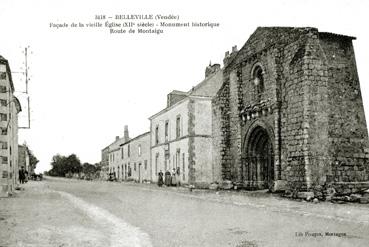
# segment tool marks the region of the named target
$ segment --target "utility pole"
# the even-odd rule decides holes
[[[25,59],[25,72],[24,70],[25,78],[25,83],[26,89],[24,93],[27,94],[27,98],[28,110],[28,126],[22,127],[17,127],[20,129],[29,129],[31,128],[30,113],[30,98],[28,92],[28,84],[29,80],[28,71],[28,51],[29,45],[27,48],[26,46],[24,51]]]

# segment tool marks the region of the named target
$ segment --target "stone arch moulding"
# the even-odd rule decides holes
[[[264,91],[265,83],[265,69],[261,62],[255,62],[251,70],[251,76],[250,74],[251,82],[252,84],[255,89],[257,94],[259,95]]]
[[[258,119],[252,122],[245,134],[242,142],[241,163],[241,179],[245,185],[247,187],[251,189],[263,189],[267,188],[271,189],[274,185],[275,180],[278,179],[279,168],[276,164],[275,139],[273,127],[263,121]],[[268,149],[271,151],[266,151]]]
[[[258,61],[257,63],[256,61],[252,67],[250,75],[250,79],[251,78],[253,79],[254,77],[255,69],[259,67],[262,69],[262,74],[265,75],[265,68],[262,63]]]
[[[273,128],[268,124],[264,121],[259,119],[257,119],[253,121],[248,128],[248,129],[244,136],[242,143],[242,148],[243,152],[244,150],[247,146],[248,142],[253,131],[256,127],[260,127],[264,128],[267,132],[271,139],[271,142],[273,146],[273,150],[275,150],[275,137]]]

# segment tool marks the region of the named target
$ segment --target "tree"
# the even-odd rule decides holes
[[[74,154],[69,155],[68,157],[58,154],[53,156],[51,164],[52,167],[48,174],[52,176],[58,176],[65,177],[67,173],[72,173],[72,174],[76,173],[80,173],[82,171],[82,167],[79,158]]]
[[[96,174],[98,171],[99,170],[97,166],[95,165],[90,164],[88,163],[84,163],[82,166],[82,172],[84,173],[85,179],[93,179],[96,175]]]
[[[28,148],[29,153],[29,157],[30,165],[33,169],[36,169],[36,166],[39,161],[34,155],[32,151],[29,149]]]
[[[30,166],[34,169],[32,170],[36,169],[36,166],[39,161],[35,155],[34,155],[32,150],[29,148],[27,143],[25,142],[24,141],[23,145],[26,149],[28,152],[29,158],[29,162]]]

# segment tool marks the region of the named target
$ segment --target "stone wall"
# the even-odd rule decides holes
[[[212,101],[212,135],[213,139],[212,144],[213,167],[214,181],[220,182],[223,180],[231,180],[231,164],[232,158],[229,151],[230,142],[229,131],[230,127],[229,116],[229,81],[225,78],[224,82],[217,94]]]
[[[361,182],[369,180],[368,151],[368,136],[358,75],[356,69],[355,57],[351,39],[345,38],[339,38],[325,34],[320,36],[320,43],[325,55],[327,62],[327,75],[329,90],[328,89],[327,105],[329,106],[328,121],[329,130],[328,135],[329,147],[328,151],[331,158],[332,169],[331,173],[333,182]]]
[[[211,138],[212,130],[212,122],[211,97],[201,97],[191,96],[189,111],[189,131],[190,135],[189,140],[189,156],[192,163],[190,163],[192,169],[190,175],[190,181],[191,183],[201,187],[207,187],[210,183],[214,181],[212,167],[212,136]]]

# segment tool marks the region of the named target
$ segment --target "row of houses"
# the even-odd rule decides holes
[[[149,117],[150,123],[150,130],[134,138],[130,138],[128,132],[128,126],[125,126],[124,137],[117,136],[114,142],[102,150],[102,163],[105,167],[105,173],[114,173],[117,180],[134,180],[140,182],[150,181],[151,182],[157,182],[159,172],[179,170],[181,183],[185,184],[192,183],[209,183],[214,180],[214,176],[212,168],[212,155],[211,151],[212,141],[212,99],[222,84],[222,71],[219,64],[210,65],[206,68],[204,80],[190,90],[185,92],[174,90],[167,95],[167,107]]]
[[[102,150],[102,162],[107,173],[115,174],[118,180],[157,181],[159,172],[179,170],[181,183],[206,186],[213,182],[230,182],[238,188],[279,190],[287,188],[293,190],[311,190],[331,186],[339,190],[353,191],[369,187],[369,146],[367,129],[352,41],[354,37],[320,31],[316,28],[304,27],[300,28],[288,27],[259,27],[250,37],[240,50],[233,46],[232,52],[226,52],[222,67],[218,64],[209,65],[206,69],[204,80],[187,92],[173,91],[167,95],[167,107],[149,117],[151,130],[130,140],[127,126],[123,138],[117,137],[115,141]]]
[[[18,172],[21,166],[28,169],[29,173],[33,171],[29,164],[29,151],[27,147],[18,145],[18,115],[22,109],[19,100],[14,95],[14,86],[10,67],[8,62],[4,57],[0,56],[0,127],[1,131],[0,136],[0,197],[6,197],[12,194],[19,184]]]

